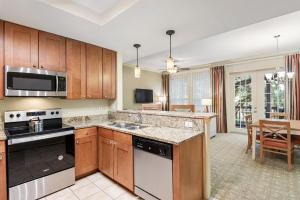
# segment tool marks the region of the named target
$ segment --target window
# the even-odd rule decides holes
[[[170,78],[170,103],[173,104],[194,104],[196,108],[197,111],[202,111],[203,109],[201,102],[202,98],[203,99],[211,98],[211,91],[210,72],[207,68],[206,70],[195,71],[191,72],[185,72],[171,75]]]
[[[245,118],[246,115],[251,114],[252,106],[252,102],[251,81],[251,76],[247,75],[243,76],[239,76],[235,77],[234,83],[235,89],[235,97],[234,101],[235,109],[235,127],[238,128],[244,128],[246,127]]]
[[[270,113],[273,112],[285,112],[285,81],[276,81],[272,79],[271,81],[267,81],[265,78],[265,117],[268,118],[270,117]]]

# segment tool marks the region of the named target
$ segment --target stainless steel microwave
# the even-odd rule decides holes
[[[5,68],[5,96],[14,96],[18,97],[22,96],[43,97],[63,97],[67,96],[67,78],[66,73],[61,72],[57,72],[39,69],[34,68],[22,67],[13,67],[6,65]]]

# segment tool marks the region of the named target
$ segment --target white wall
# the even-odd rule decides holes
[[[123,108],[126,109],[141,109],[141,104],[136,104],[134,100],[134,91],[136,88],[147,89],[151,89],[153,90],[154,100],[153,98],[154,102],[158,102],[158,97],[161,96],[162,92],[162,80],[161,73],[147,71],[145,70],[141,70],[141,77],[138,79],[134,77],[134,68],[132,67],[127,66],[123,66]]]

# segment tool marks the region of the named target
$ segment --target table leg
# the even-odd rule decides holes
[[[256,152],[255,153],[256,147],[256,129],[254,126],[252,129],[252,159],[255,160]]]

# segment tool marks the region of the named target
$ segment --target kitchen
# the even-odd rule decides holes
[[[39,199],[70,186],[74,185],[75,181],[99,171],[132,193],[146,199],[201,199],[209,197],[210,189],[210,167],[207,155],[209,150],[208,145],[210,130],[210,123],[215,114],[187,113],[178,113],[162,111],[150,111],[122,110],[122,65],[116,51],[6,21],[0,21],[0,63],[2,67],[0,77],[0,96],[3,102],[9,105],[19,104],[16,107],[4,106],[3,121],[3,129],[0,135],[0,168],[1,178],[0,182],[1,200]],[[71,105],[76,105],[76,109],[86,104],[97,105],[99,110],[91,108],[87,113],[67,114],[74,112]],[[49,102],[52,107],[46,106],[40,102]],[[162,181],[157,182],[161,177]]]

